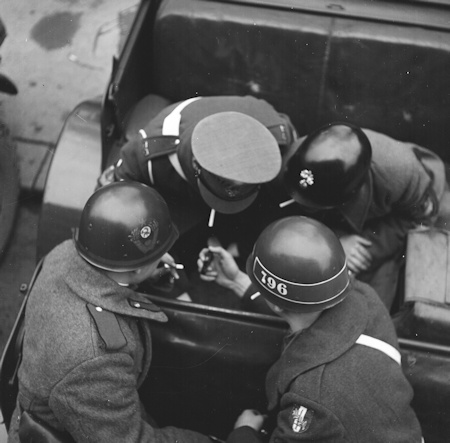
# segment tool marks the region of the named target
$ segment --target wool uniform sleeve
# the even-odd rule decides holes
[[[434,154],[424,148],[411,144],[398,141],[384,135],[370,131],[366,131],[373,146],[373,155],[371,169],[373,181],[373,190],[371,212],[363,230],[362,235],[372,241],[373,245],[370,249],[373,259],[373,268],[377,267],[385,260],[390,258],[403,247],[408,231],[420,223],[426,223],[437,214],[439,207],[439,199],[445,184],[445,172],[442,161]]]
[[[333,412],[316,402],[301,396],[291,391],[284,394],[280,401],[280,410],[278,413],[276,427],[270,438],[270,443],[318,442],[325,443],[343,442],[347,441],[345,428]]]
[[[373,148],[371,170],[373,175],[374,187],[373,199],[378,209],[389,209],[399,217],[420,222],[435,214],[438,209],[438,201],[443,191],[445,183],[445,169],[442,160],[428,149],[412,144],[397,141],[382,134],[366,131]],[[430,210],[428,204],[432,203],[435,207]]]
[[[416,226],[416,222],[403,218],[396,217],[395,214],[378,219],[370,220],[366,225],[362,233],[363,237],[369,239],[373,244],[368,248],[372,256],[372,263],[370,270],[377,269],[381,264],[390,259],[400,252],[405,245],[406,238],[408,231]]]
[[[148,171],[148,160],[146,157],[145,150],[143,146],[142,140],[130,140],[121,149],[119,159],[116,163],[114,173],[116,181],[126,180],[129,181],[137,181],[148,185],[152,185]]]
[[[209,437],[195,432],[172,427],[154,428],[142,418],[141,409],[134,372],[133,362],[130,356],[120,353],[103,355],[87,361],[75,368],[54,387],[50,395],[49,404],[56,417],[77,442],[90,443],[106,442],[110,443],[137,442],[172,443],[176,442],[191,443],[211,443]]]

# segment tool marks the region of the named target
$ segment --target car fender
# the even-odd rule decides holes
[[[53,158],[47,176],[38,231],[37,258],[39,260],[58,244],[72,236],[72,230],[78,225],[78,221],[86,201],[95,190],[101,170],[101,98],[81,102],[71,113],[66,120],[59,137]]]

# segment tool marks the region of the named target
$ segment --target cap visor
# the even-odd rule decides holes
[[[249,196],[243,199],[231,201],[224,200],[219,198],[210,191],[202,184],[200,180],[197,180],[198,187],[201,195],[203,199],[211,208],[220,213],[227,214],[231,214],[238,213],[244,210],[250,206],[254,202],[258,195],[258,191]]]

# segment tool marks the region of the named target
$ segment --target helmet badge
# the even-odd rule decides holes
[[[134,243],[137,248],[144,253],[148,252],[156,246],[158,235],[159,226],[157,220],[153,220],[149,221],[143,221],[138,227],[134,228],[128,236],[129,240]]]
[[[151,235],[152,231],[151,227],[147,225],[143,227],[142,227],[140,231],[140,236],[145,239],[146,239]]]
[[[299,187],[304,188],[304,189],[314,184],[314,176],[311,170],[307,169],[303,169],[300,173]]]

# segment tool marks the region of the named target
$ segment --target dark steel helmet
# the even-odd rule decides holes
[[[171,219],[168,208],[163,198],[153,189],[141,183],[122,181],[105,186],[96,191],[89,199],[85,206],[80,219],[79,228],[75,234],[75,245],[80,255],[87,261],[97,267],[107,270],[120,272],[133,270],[157,260],[170,249],[178,237],[178,232]]]
[[[276,221],[267,227],[260,235],[256,242],[252,253],[247,261],[247,273],[263,297],[273,304],[291,311],[302,312],[311,312],[320,311],[331,307],[342,301],[347,294],[350,287],[350,277],[348,273],[345,253],[339,240],[330,229],[318,221],[302,216],[293,216]]]
[[[284,168],[283,179],[286,187],[293,199],[302,205],[315,208],[328,208],[340,205],[350,200],[360,188],[368,177],[372,154],[371,144],[365,133],[359,127],[346,123],[335,122],[323,126],[305,138],[293,155],[284,159]]]

